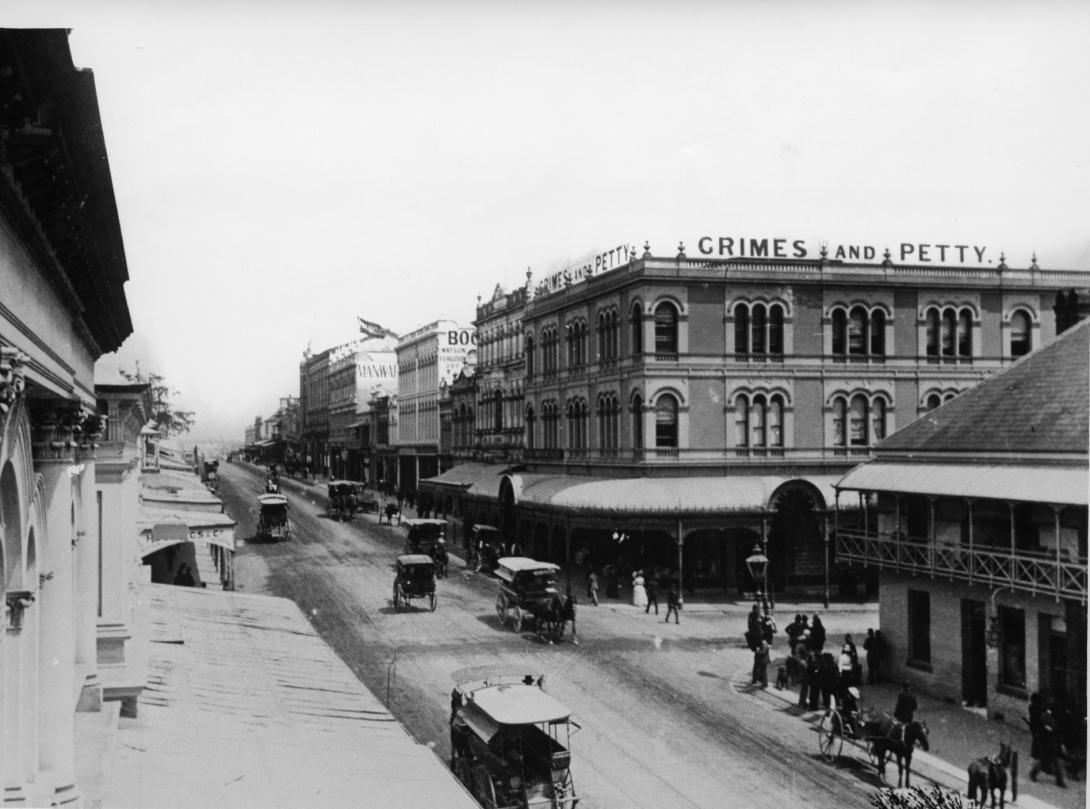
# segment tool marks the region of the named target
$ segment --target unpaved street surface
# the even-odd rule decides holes
[[[439,582],[439,607],[432,613],[416,601],[411,609],[395,612],[391,603],[394,559],[402,550],[404,529],[377,525],[372,514],[346,524],[327,517],[324,488],[306,488],[287,480],[282,487],[290,500],[294,537],[290,542],[252,544],[261,477],[236,464],[221,465],[221,493],[231,516],[238,520],[237,579],[243,592],[272,594],[292,599],[304,610],[321,636],[420,741],[431,743],[445,760],[449,755],[449,696],[458,671],[479,667],[545,674],[545,689],[569,706],[582,729],[572,737],[572,771],[583,809],[721,807],[868,806],[868,796],[879,783],[862,755],[834,765],[820,760],[814,728],[771,702],[732,690],[730,682],[751,660],[736,619],[716,612],[684,613],[678,626],[624,604],[579,605],[579,646],[569,639],[552,646],[500,624],[494,610],[496,584],[490,578],[460,571],[455,561],[450,578]]]

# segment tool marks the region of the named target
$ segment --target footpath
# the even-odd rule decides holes
[[[967,794],[967,766],[972,760],[997,754],[1001,740],[1010,743],[1018,755],[1016,769],[1017,805],[1029,809],[1084,809],[1086,805],[1086,782],[1068,779],[1066,790],[1057,787],[1053,776],[1042,773],[1035,783],[1027,777],[1031,766],[1029,732],[1018,716],[1011,723],[988,720],[983,711],[971,709],[916,693],[919,704],[917,715],[929,726],[929,751],[916,748],[912,762],[913,785],[933,785]],[[878,628],[878,608],[876,603],[835,601],[827,608],[820,602],[779,601],[774,610],[782,627],[796,614],[820,615],[827,631],[830,647],[836,648],[846,633],[852,635],[860,649],[868,628]],[[784,664],[786,640],[781,630],[774,639],[769,688],[764,689],[751,683],[751,665],[739,670],[731,679],[731,688],[738,693],[766,703],[814,727],[813,753],[817,754],[817,727],[825,711],[811,711],[798,707],[797,687],[779,690],[772,685],[777,668]],[[708,591],[685,594],[683,615],[711,619],[726,615],[742,636],[752,601],[732,598],[730,593]],[[900,683],[887,682],[863,687],[859,706],[892,713]],[[325,495],[325,480],[299,480],[281,476],[281,481],[317,495]],[[866,750],[861,744],[853,746],[846,741],[842,755],[867,760]],[[616,606],[622,621],[628,609],[625,599],[601,598],[603,606]],[[452,566],[464,565],[464,555],[454,542],[449,548]],[[897,770],[895,760],[886,764],[887,781],[896,786]],[[572,581],[581,583],[575,590],[582,595],[583,573],[577,570],[571,572]],[[402,505],[402,518],[409,519],[418,516],[413,508]],[[378,522],[378,514],[365,514],[369,521]],[[1005,800],[1013,801],[1009,784]]]

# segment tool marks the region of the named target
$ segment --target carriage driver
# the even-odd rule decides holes
[[[841,705],[839,706],[840,712],[845,724],[849,727],[853,736],[860,736],[860,729],[858,722],[860,711],[858,701],[860,697],[860,693],[857,687],[851,686],[841,691]]]

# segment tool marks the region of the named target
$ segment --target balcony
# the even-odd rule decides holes
[[[1049,595],[1058,598],[1087,600],[1087,557],[1072,561],[1051,551],[1007,550],[988,546],[946,545],[932,545],[927,541],[876,535],[856,530],[840,529],[837,540],[837,559],[919,575],[934,576],[992,587],[1006,587],[1035,595]]]

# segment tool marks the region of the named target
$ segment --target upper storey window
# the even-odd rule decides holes
[[[1017,310],[1012,314],[1010,334],[1010,356],[1015,357],[1023,356],[1032,350],[1032,326],[1029,314],[1023,310]]]
[[[658,356],[666,355],[665,359],[672,355],[676,358],[678,351],[678,311],[672,303],[662,302],[655,309],[655,351]]]
[[[533,335],[526,335],[524,342],[526,376],[531,378],[535,372],[535,355],[534,351],[535,347]]]
[[[579,318],[568,322],[566,329],[566,339],[568,347],[568,368],[579,368],[585,366],[587,361],[587,328],[585,319]]]
[[[831,311],[832,339],[832,352],[835,357],[884,358],[886,354],[885,333],[887,319],[884,311],[880,309],[869,309],[860,305],[849,307],[836,307]]]
[[[784,326],[785,316],[784,307],[777,303],[770,304],[758,303],[739,303],[734,308],[735,331],[735,355],[774,355],[781,358],[784,351]]]
[[[631,324],[631,332],[632,354],[637,356],[643,353],[643,310],[640,303],[635,303],[632,308],[630,326]]]
[[[970,361],[973,355],[972,327],[973,321],[973,312],[968,307],[942,307],[932,306],[925,311],[925,334],[926,356],[933,361]]]
[[[598,356],[599,361],[606,361],[616,359],[618,355],[618,339],[619,323],[616,309],[610,309],[605,311],[599,312],[597,324]]]

